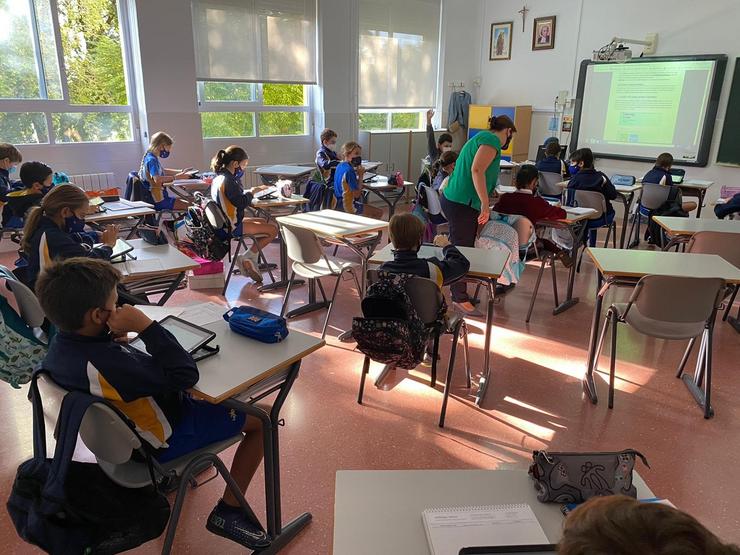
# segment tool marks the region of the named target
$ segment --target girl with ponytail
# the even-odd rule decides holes
[[[185,201],[169,196],[167,188],[174,181],[180,179],[187,179],[192,177],[192,170],[182,170],[163,168],[159,160],[168,158],[172,152],[173,140],[166,132],[156,132],[151,137],[150,144],[142,160],[139,172],[139,177],[145,190],[145,201],[154,205],[155,210],[186,210],[188,205]]]
[[[254,187],[248,190],[244,189],[241,180],[249,161],[248,155],[244,149],[236,145],[232,145],[225,149],[219,150],[212,160],[212,169],[218,175],[214,179],[211,186],[211,195],[228,216],[235,228],[235,236],[247,235],[260,236],[241,257],[240,264],[245,273],[257,283],[262,283],[262,276],[259,270],[259,252],[269,244],[277,237],[278,231],[277,226],[266,222],[263,218],[245,217],[245,209],[251,205],[255,193],[265,189],[265,186]]]
[[[54,187],[42,200],[40,206],[34,207],[26,217],[22,245],[23,254],[27,261],[28,280],[32,287],[41,269],[56,259],[63,259],[75,257],[88,257],[109,260],[117,238],[118,226],[107,226],[98,238],[105,244],[94,248],[94,241],[90,233],[78,233],[73,230],[84,227],[84,220],[89,204],[88,197],[81,188],[71,184],[62,184]]]

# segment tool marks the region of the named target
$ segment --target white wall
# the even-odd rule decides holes
[[[467,33],[466,43],[471,51],[480,51],[481,37],[485,45],[480,58],[481,87],[479,97],[480,103],[513,104],[530,104],[537,110],[533,117],[530,150],[530,157],[535,157],[537,145],[550,134],[547,129],[553,102],[560,89],[567,89],[573,97],[577,83],[577,73],[581,60],[590,58],[593,50],[605,45],[615,36],[641,39],[649,32],[659,33],[657,55],[727,54],[729,59],[710,154],[710,161],[715,160],[735,58],[740,56],[740,42],[737,37],[736,25],[740,18],[740,3],[735,0],[716,0],[699,4],[690,0],[624,0],[617,2],[602,0],[529,0],[524,34],[520,13],[522,2],[517,0],[483,0],[483,16],[478,23],[479,36]],[[514,21],[512,59],[508,61],[488,61],[488,45],[491,22]],[[721,184],[736,184],[740,178],[740,169],[720,166],[711,162],[706,168],[687,168],[691,177],[714,180],[718,184],[709,191],[709,198],[716,198]],[[555,46],[552,50],[532,52],[531,48],[533,21],[535,17],[557,15]],[[630,173],[641,176],[650,165],[604,159],[597,162],[598,167],[607,173]],[[470,2],[469,13],[477,13],[476,2]],[[446,4],[458,6],[461,0],[444,0]],[[635,46],[632,54],[639,55],[641,47]],[[565,134],[562,141],[567,142],[570,138]],[[711,217],[711,209],[704,213]]]

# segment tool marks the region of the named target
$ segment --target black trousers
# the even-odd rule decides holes
[[[450,241],[454,246],[473,247],[475,242],[478,226],[477,220],[479,215],[479,210],[471,206],[447,200],[443,193],[440,197],[442,209],[448,221],[450,230]],[[459,281],[451,285],[451,291],[452,299],[457,302],[465,302],[470,300],[467,291],[467,287],[465,281]]]

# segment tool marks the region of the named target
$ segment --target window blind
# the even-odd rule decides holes
[[[436,97],[440,25],[440,0],[360,0],[359,108],[425,108],[434,106]]]
[[[192,0],[193,27],[196,64],[196,76],[199,81],[268,82],[316,84],[316,0]]]

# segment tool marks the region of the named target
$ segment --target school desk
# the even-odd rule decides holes
[[[269,185],[274,185],[277,180],[284,179],[292,180],[295,192],[300,192],[301,185],[305,183],[316,169],[316,166],[289,165],[282,164],[277,165],[263,166],[255,169],[254,173],[259,176],[264,184]]]
[[[131,218],[136,220],[134,224],[130,229],[126,237],[127,240],[134,237],[138,228],[144,221],[147,216],[157,214],[153,206],[142,202],[138,202],[133,206],[120,210],[112,210],[113,207],[118,208],[130,204],[129,201],[122,200],[114,202],[107,202],[101,205],[107,209],[103,212],[87,215],[84,222],[94,228],[101,229],[105,224],[110,224]]]
[[[427,509],[448,507],[496,505],[525,503],[530,506],[550,542],[557,543],[561,537],[564,518],[559,503],[541,503],[537,498],[533,483],[525,469],[499,469],[495,470],[345,470],[336,472],[333,555],[370,555],[383,554],[428,555],[429,549],[421,513]],[[638,498],[647,499],[655,497],[636,470],[632,475]]]
[[[696,218],[700,218],[702,209],[707,191],[714,183],[713,181],[694,179],[686,179],[677,186],[681,189],[683,196],[696,197],[698,200],[698,206],[696,214]]]
[[[200,179],[184,179],[182,180],[176,180],[169,184],[168,189],[186,202],[192,202],[196,193],[200,193],[210,198],[210,184]]]
[[[262,423],[264,442],[265,493],[266,497],[267,531],[272,539],[272,545],[264,553],[275,553],[287,545],[312,519],[312,514],[305,512],[287,524],[282,524],[278,430],[281,423],[280,412],[293,384],[298,376],[301,360],[322,347],[326,343],[321,339],[291,329],[284,341],[273,344],[263,343],[232,332],[225,320],[203,326],[217,334],[210,346],[219,345],[219,353],[198,362],[200,378],[190,393],[195,397],[245,413],[249,416],[258,418]],[[275,392],[277,395],[271,407],[266,410],[254,404]]]
[[[469,247],[457,247],[460,251],[470,262],[470,268],[467,275],[463,279],[476,282],[486,287],[488,295],[484,347],[484,363],[478,391],[476,398],[476,404],[481,405],[491,380],[490,361],[490,346],[493,321],[495,286],[507,263],[510,255],[502,250],[492,250]],[[393,259],[392,245],[390,244],[374,254],[369,259],[369,263],[380,264]],[[418,254],[419,258],[428,258],[433,257],[442,258],[442,249],[426,245],[421,247]]]
[[[123,262],[118,262],[114,265],[123,275],[121,283],[137,304],[150,304],[149,295],[163,294],[156,304],[162,307],[178,287],[184,278],[187,271],[199,267],[198,263],[169,244],[161,245],[152,245],[141,239],[127,241],[135,248]]]
[[[388,183],[388,177],[384,176],[376,176],[373,180],[367,183],[363,183],[363,187],[377,196],[389,207],[389,220],[394,214],[396,206],[400,199],[404,197],[408,186],[413,184],[408,181],[404,181],[403,186],[399,187]]]
[[[740,220],[729,220],[707,219],[660,216],[654,216],[653,220],[671,236],[669,243],[665,246],[663,250],[668,250],[678,244],[687,242],[696,233],[703,231],[711,231],[738,234],[738,249],[740,249]]]
[[[656,251],[595,248],[588,248],[587,252],[597,267],[597,296],[591,324],[586,372],[583,381],[584,390],[594,405],[599,401],[593,376],[598,364],[596,352],[603,301],[604,296],[611,286],[633,286],[642,276],[651,275],[722,278],[729,284],[740,284],[740,269],[716,255]],[[705,403],[704,393],[699,386],[702,378],[699,361],[701,357],[701,350],[693,379],[685,372],[682,379],[700,406],[704,408],[706,416],[712,414],[711,406]],[[710,327],[714,326],[714,316],[710,320]]]

